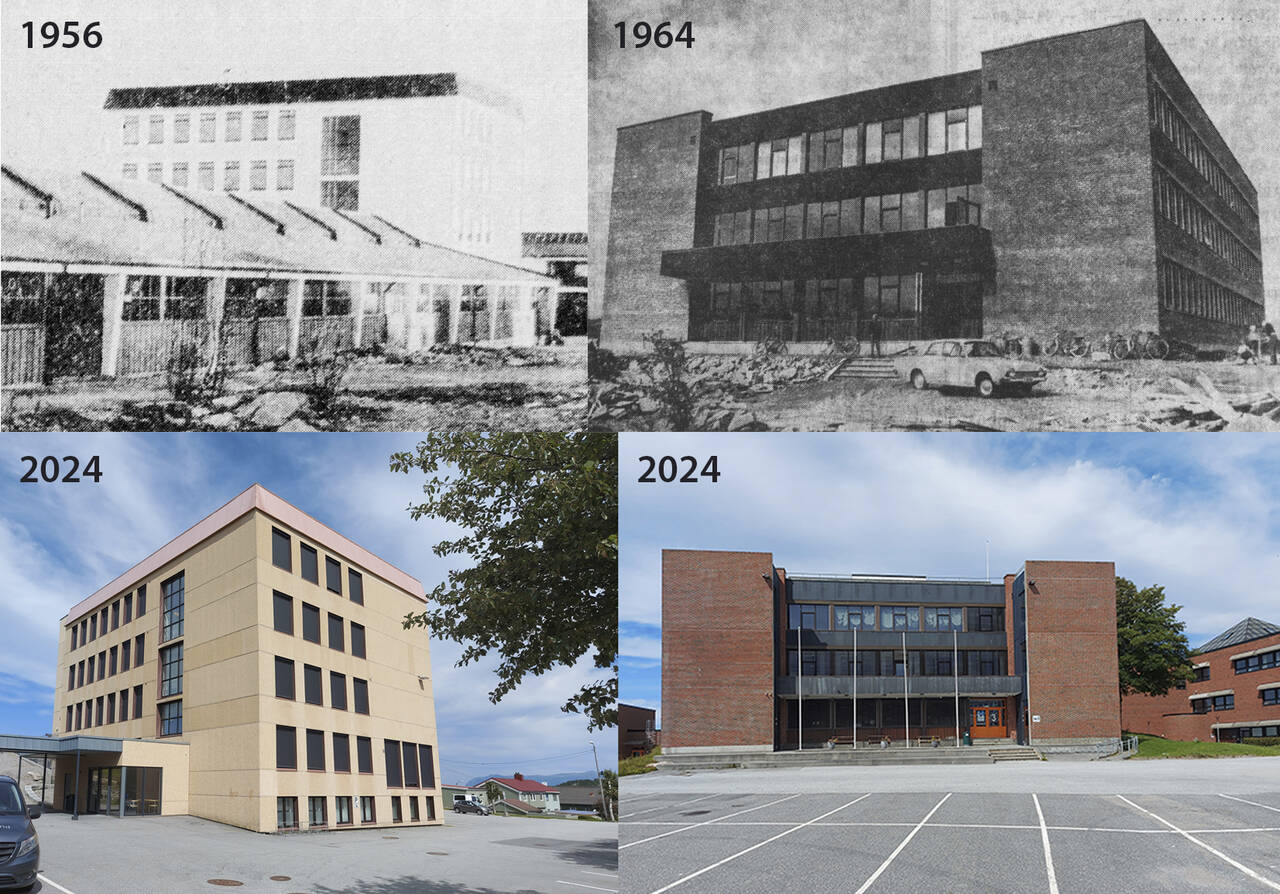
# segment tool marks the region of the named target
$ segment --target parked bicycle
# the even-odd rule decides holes
[[[1044,353],[1048,356],[1054,356],[1058,355],[1080,357],[1086,356],[1089,352],[1090,347],[1089,343],[1083,336],[1060,329],[1044,347]]]

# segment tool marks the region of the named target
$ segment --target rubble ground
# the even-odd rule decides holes
[[[839,361],[839,357],[695,355],[689,359],[687,380],[693,390],[695,409],[691,430],[906,430],[1155,431],[1280,431],[1280,365],[1241,365],[1233,361],[1102,361],[1050,358],[1043,360],[1049,377],[1028,396],[1001,394],[986,400],[966,390],[915,390],[904,380],[826,379],[826,375]],[[591,428],[619,431],[669,430],[668,413],[654,398],[641,364],[633,359],[614,382],[593,383],[588,411]]]
[[[4,396],[4,429],[52,431],[169,430],[240,431],[481,430],[568,430],[581,427],[587,395],[585,339],[571,339],[565,346],[526,348],[453,347],[440,351],[397,352],[354,357],[334,403],[334,411],[323,417],[314,412],[306,391],[309,380],[305,369],[271,363],[230,370],[224,394],[204,405],[174,401],[162,374],[133,378],[61,378],[49,387],[8,391]]]

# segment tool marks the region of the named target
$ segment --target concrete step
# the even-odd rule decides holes
[[[818,749],[801,752],[771,752],[736,754],[661,755],[657,760],[658,768],[676,771],[730,768],[750,769],[780,767],[817,767],[939,764],[989,764],[993,760],[988,750],[979,748],[931,747],[909,748],[898,747],[883,749],[873,747],[854,749],[845,746],[832,749]]]
[[[852,379],[895,379],[899,377],[893,360],[889,358],[848,358],[840,363],[829,378]]]
[[[1004,747],[997,749],[991,749],[988,753],[993,761],[1042,760],[1041,754],[1034,748],[1030,747]]]

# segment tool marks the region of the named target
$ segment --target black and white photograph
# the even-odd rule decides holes
[[[14,430],[562,430],[580,425],[586,398],[586,136],[585,9],[570,0],[468,4],[458,0],[343,2],[18,3],[3,7],[3,428]]]
[[[1280,430],[1280,368],[1276,364],[1280,293],[1262,271],[1279,260],[1280,166],[1274,151],[1279,90],[1274,70],[1280,15],[1273,3],[1169,0],[1059,4],[926,0],[887,4],[827,1],[801,5],[760,2],[683,4],[593,3],[590,11],[591,224],[594,267],[604,276],[590,310],[599,327],[592,363],[591,427],[612,430]]]

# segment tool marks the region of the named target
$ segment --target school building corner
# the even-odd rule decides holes
[[[765,552],[666,550],[662,551],[663,754],[727,754],[808,749],[843,743],[1025,745],[1042,752],[1090,751],[1120,745],[1121,725],[1115,607],[1114,562],[1029,561],[998,583],[898,575],[790,573]]]

